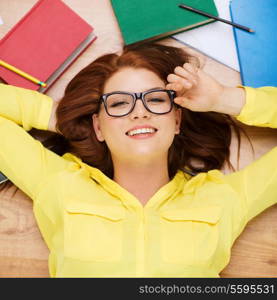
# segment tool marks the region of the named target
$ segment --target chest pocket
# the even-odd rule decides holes
[[[65,227],[64,251],[66,256],[80,260],[91,261],[103,261],[101,262],[118,261],[121,257],[122,253],[123,223],[125,212],[123,208],[117,207],[107,207],[94,205],[86,203],[73,203],[66,206],[64,218]]]
[[[221,210],[219,206],[212,206],[207,207],[196,207],[183,210],[178,210],[180,209],[164,211],[161,215],[161,250],[164,261],[171,263],[184,263],[187,265],[192,265],[206,263],[210,261],[217,247],[219,234],[218,225]]]

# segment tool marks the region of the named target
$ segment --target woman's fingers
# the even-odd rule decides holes
[[[174,97],[174,102],[179,105],[185,108],[190,109],[191,109],[191,107],[192,101],[184,97],[176,97],[175,99]]]
[[[180,67],[176,67],[174,71],[175,74],[185,79],[194,84],[198,83],[197,82],[197,77],[191,72],[187,69]]]
[[[171,75],[168,75],[167,79],[169,83],[176,84],[178,83],[180,85],[176,85],[179,91],[181,84],[182,88],[187,88],[185,89],[191,88],[191,87],[193,83],[189,80],[188,79],[178,75],[174,74],[169,74]]]
[[[199,68],[193,64],[189,63],[185,63],[183,66],[183,68],[195,76],[197,76],[197,71],[198,73]]]
[[[196,67],[189,63],[185,63],[181,68],[181,66],[177,66],[174,70],[174,75],[173,73],[168,76],[168,78],[167,78],[169,82],[174,82],[179,81],[185,85],[187,85],[187,82],[191,82],[189,83],[196,85],[197,83],[198,76],[197,74],[198,70]]]
[[[171,90],[173,90],[177,92],[182,92],[184,88],[182,84],[177,82],[175,83],[170,83],[166,85],[166,89]]]
[[[189,97],[191,91],[193,92],[195,88],[197,88],[199,80],[198,68],[192,64],[186,63],[182,66],[178,66],[174,69],[174,73],[169,74],[167,78],[168,82],[169,82],[166,86],[167,89],[171,89],[177,92],[177,96],[174,100],[175,103],[183,107],[190,109],[192,105],[194,105],[193,101]]]

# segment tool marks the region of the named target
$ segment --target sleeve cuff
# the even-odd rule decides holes
[[[251,124],[250,124],[253,117],[256,117],[255,111],[257,111],[257,107],[258,105],[257,101],[255,101],[256,98],[256,94],[255,89],[252,88],[239,85],[238,87],[243,88],[245,88],[244,89],[246,93],[246,102],[238,116],[236,116],[236,119],[244,123],[246,123],[250,125],[253,125]]]
[[[277,128],[277,87],[265,87],[257,88],[238,86],[244,88],[246,93],[246,102],[240,113],[236,118],[238,120],[248,125],[255,126]]]
[[[44,101],[41,101],[41,105],[40,110],[37,116],[36,125],[35,127],[44,130],[48,130],[49,124],[50,119],[52,110],[53,102],[52,98],[48,97],[49,96],[44,95],[45,98]]]

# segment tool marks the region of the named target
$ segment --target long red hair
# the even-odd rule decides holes
[[[197,64],[197,59],[189,55],[182,49],[153,43],[134,46],[125,47],[121,55],[113,54],[107,54],[97,59],[82,70],[70,81],[60,102],[57,109],[57,129],[63,134],[51,136],[43,144],[51,150],[61,155],[66,152],[71,152],[88,164],[99,169],[109,177],[113,179],[113,166],[110,152],[105,142],[98,142],[92,124],[92,115],[98,112],[100,107],[99,99],[103,92],[103,88],[106,80],[123,67],[144,68],[154,72],[166,83],[168,74],[172,73],[176,67],[192,61]],[[238,140],[238,149],[240,149],[241,131],[249,139],[244,130],[228,115],[212,112],[194,112],[182,107],[182,120],[180,130],[180,134],[176,135],[168,153],[168,167],[170,179],[180,170],[194,174],[198,172],[206,172],[213,169],[221,169],[225,163],[234,170],[230,162],[230,158],[231,129],[233,128]],[[4,188],[7,184],[3,184],[0,189]]]
[[[81,158],[86,163],[99,169],[109,177],[113,179],[113,167],[110,152],[105,142],[99,143],[92,126],[91,116],[99,111],[100,103],[99,99],[103,92],[104,84],[112,75],[123,67],[144,68],[154,72],[166,83],[168,74],[173,72],[175,67],[193,61],[197,64],[197,59],[189,55],[182,49],[153,43],[134,46],[125,47],[121,55],[109,54],[100,57],[78,73],[70,82],[66,88],[65,93],[59,104],[57,111],[57,128],[61,132],[68,142],[66,150]],[[240,134],[241,128],[234,122],[230,116],[213,112],[193,112],[187,109],[183,108],[180,134],[175,136],[173,143],[169,149],[168,160],[168,166],[170,178],[174,176],[177,170],[186,168],[194,172],[204,172],[214,169],[221,169],[225,161],[232,168],[229,158],[230,154],[229,149],[231,138],[231,128],[232,126],[238,138],[240,148]]]

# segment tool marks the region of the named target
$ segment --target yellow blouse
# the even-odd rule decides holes
[[[179,171],[173,179],[159,190],[144,206],[132,195],[97,169],[86,164],[72,154],[67,153],[61,157],[45,148],[25,131],[32,128],[47,129],[52,105],[52,99],[36,92],[0,84],[0,169],[8,178],[34,201],[34,213],[43,237],[50,251],[49,268],[51,277],[218,277],[221,270],[228,264],[232,245],[250,219],[277,202],[277,147],[242,170],[225,176],[218,170],[201,173],[192,178]],[[277,88],[266,87],[258,89],[246,88],[247,97],[246,103],[237,119],[246,124],[260,126],[277,128]]]

